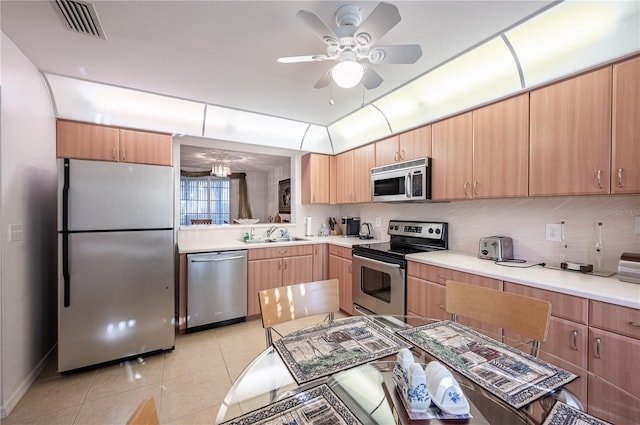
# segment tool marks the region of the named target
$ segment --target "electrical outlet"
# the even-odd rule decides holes
[[[559,242],[560,242],[561,238],[561,225],[559,224],[546,224],[546,241]]]
[[[375,217],[375,227],[380,227],[381,223],[381,218],[379,217]]]
[[[24,239],[24,229],[22,224],[13,224],[9,225],[9,241],[12,242],[19,241]]]

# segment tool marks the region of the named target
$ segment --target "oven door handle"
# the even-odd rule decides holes
[[[354,254],[353,257],[359,259],[375,263],[386,267],[401,268],[401,266],[397,264],[389,263],[360,256]]]

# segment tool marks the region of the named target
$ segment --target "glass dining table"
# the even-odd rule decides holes
[[[244,370],[233,383],[219,409],[215,424],[365,424],[426,424],[451,423],[452,416],[422,416],[408,411],[396,387],[393,375],[398,347],[405,346],[411,349],[416,362],[424,366],[432,361],[442,362],[456,379],[469,404],[468,416],[453,419],[453,423],[478,424],[542,424],[558,397],[578,413],[582,406],[577,397],[565,389],[565,384],[581,377],[530,355],[532,343],[505,340],[504,335],[477,332],[457,323],[412,316],[355,316],[322,323],[289,333],[259,354]],[[499,380],[494,370],[481,363],[488,359],[499,364]],[[459,334],[452,337],[452,329]]]

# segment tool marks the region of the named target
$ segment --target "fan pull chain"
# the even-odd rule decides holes
[[[330,87],[330,95],[329,104],[334,106],[335,102],[333,98],[333,84],[331,84]]]

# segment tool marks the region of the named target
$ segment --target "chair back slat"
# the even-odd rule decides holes
[[[451,280],[446,280],[446,311],[451,314],[477,320],[494,325],[540,342],[546,341],[551,311],[551,304],[547,301],[479,286]]]
[[[153,397],[151,397],[144,400],[133,414],[128,421],[126,425],[159,425],[159,420],[158,416],[157,411]]]

